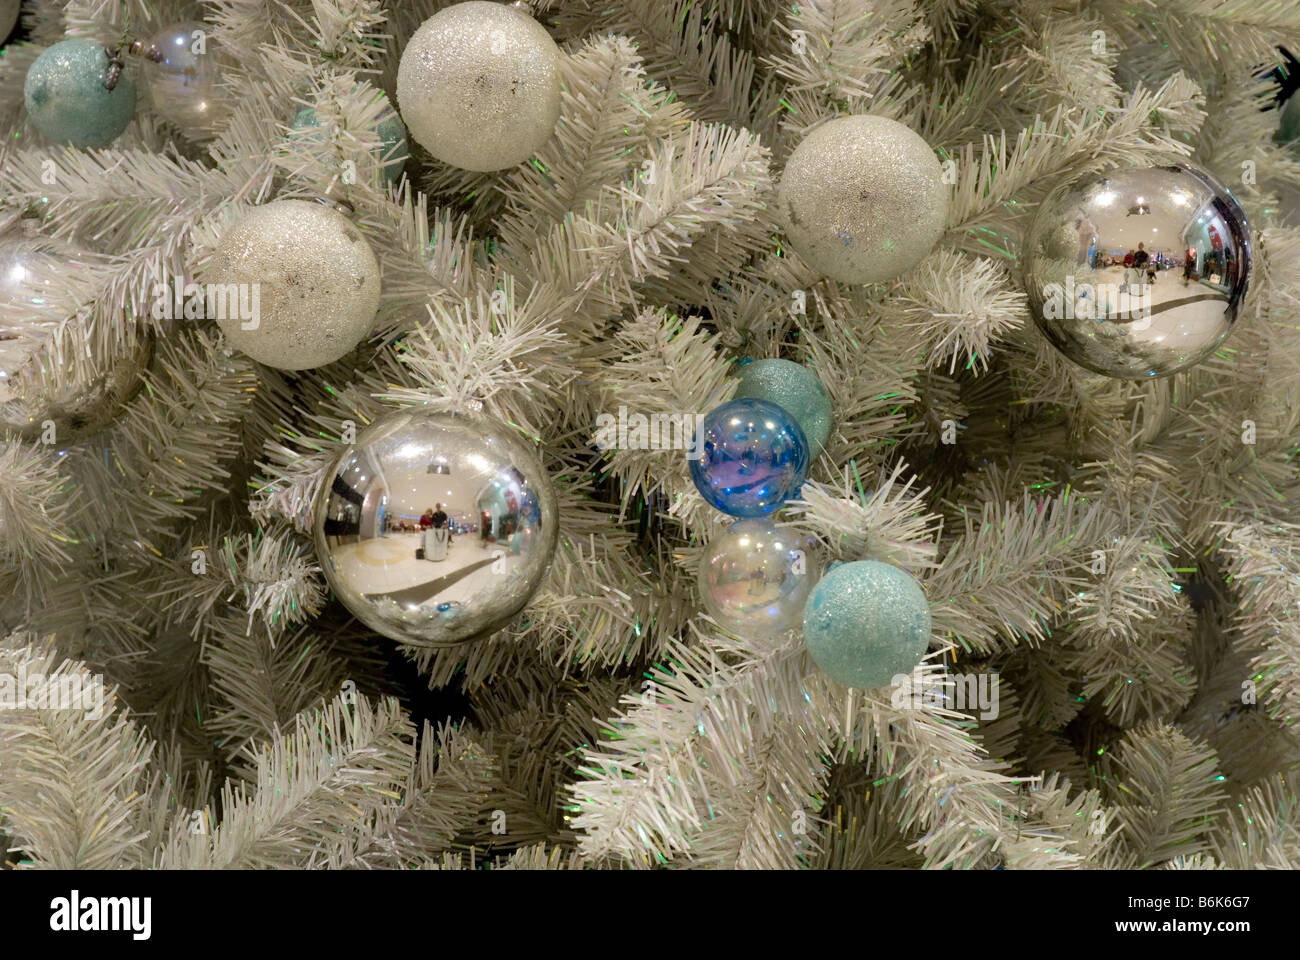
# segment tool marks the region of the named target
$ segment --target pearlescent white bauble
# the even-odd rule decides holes
[[[20,14],[21,0],[0,0],[0,45],[3,45],[6,39],[16,25]]]
[[[53,253],[40,250],[33,241],[14,230],[0,237],[0,405],[14,399],[13,378],[39,348],[57,322],[53,317],[41,319],[41,307],[46,300],[45,291],[54,272],[59,269],[59,260]]]
[[[484,417],[455,415],[416,408],[391,412],[374,421],[353,443],[340,451],[324,474],[313,512],[313,535],[320,566],[335,595],[358,620],[379,633],[418,648],[454,646],[501,628],[523,609],[548,573],[558,539],[558,505],[553,486],[532,445],[507,425]]]
[[[698,584],[704,608],[719,624],[744,636],[763,637],[777,635],[798,625],[802,619],[805,602],[817,578],[817,569],[809,548],[813,542],[810,536],[790,527],[779,527],[768,518],[738,520],[716,535],[703,550],[698,575]]]
[[[213,285],[239,284],[238,300],[257,307],[248,311],[228,309],[215,318],[231,345],[261,363],[283,370],[309,369],[328,364],[346,355],[372,332],[380,295],[380,267],[366,238],[343,214],[323,204],[300,200],[279,200],[254,209],[247,217],[226,229],[204,280]]]
[[[508,6],[482,0],[472,0],[445,8],[423,23],[412,36],[400,59],[396,92],[400,114],[411,136],[437,159],[462,169],[484,172],[510,168],[529,158],[553,133],[560,111],[559,67],[561,51],[544,28],[525,13]]]
[[[914,266],[929,254],[944,232],[949,208],[949,187],[943,183],[941,167],[930,145],[910,128],[885,117],[858,115],[834,119],[810,132],[789,156],[777,192],[777,209],[792,248],[813,267],[832,279],[852,284],[890,280]]]
[[[208,25],[197,21],[188,21],[167,27],[153,37],[152,44],[162,59],[157,62],[145,62],[142,72],[153,110],[178,128],[190,139],[200,140],[214,136],[216,129],[232,112],[231,96],[221,86],[223,60],[220,48],[212,40]]]

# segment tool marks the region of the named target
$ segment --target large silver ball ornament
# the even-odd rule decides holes
[[[417,647],[452,646],[499,629],[524,608],[549,569],[558,538],[558,510],[553,486],[532,449],[509,427],[488,419],[417,410],[396,411],[377,420],[337,457],[325,474],[312,518],[318,560],[334,593],[362,623],[385,636]]]
[[[1216,351],[1232,329],[1249,285],[1251,262],[1250,233],[1244,212],[1226,188],[1206,173],[1184,164],[1163,167],[1121,169],[1065,183],[1051,192],[1038,209],[1023,245],[1024,280],[1032,314],[1047,339],[1068,358],[1093,372],[1124,380],[1163,377],[1197,364]]]
[[[561,104],[559,70],[562,52],[544,28],[521,10],[485,0],[472,0],[447,7],[424,22],[411,37],[400,58],[396,90],[400,114],[411,136],[437,159],[462,169],[483,172],[507,169],[527,159],[550,138],[558,121]]]

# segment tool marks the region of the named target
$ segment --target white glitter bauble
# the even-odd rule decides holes
[[[790,155],[777,190],[777,209],[792,249],[828,278],[850,283],[880,282],[900,275],[928,255],[944,232],[949,206],[949,189],[942,181],[942,169],[930,145],[910,128],[884,117],[860,115],[833,119],[809,133]]]
[[[21,0],[0,0],[0,45],[2,45],[17,23],[20,14]]]
[[[312,369],[340,359],[372,332],[380,295],[380,267],[366,238],[343,214],[322,204],[300,200],[278,200],[258,208],[225,232],[204,279],[211,285],[241,285],[226,297],[227,305],[215,318],[231,345],[261,363],[283,370]],[[236,300],[255,309],[243,310],[229,306]]]
[[[559,67],[561,51],[543,27],[525,13],[497,3],[471,0],[441,10],[418,28],[403,51],[399,67],[396,92],[400,114],[411,136],[437,159],[462,169],[484,172],[509,168],[527,160],[553,133],[560,111]]]

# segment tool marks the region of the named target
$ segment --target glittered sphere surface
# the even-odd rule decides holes
[[[760,359],[744,365],[739,370],[740,381],[734,397],[762,399],[775,404],[791,415],[800,425],[810,446],[810,454],[814,459],[819,455],[830,432],[832,424],[832,411],[830,398],[815,373],[806,366],[783,359]]]
[[[546,30],[526,13],[498,3],[472,0],[445,8],[423,23],[413,35],[401,55],[396,90],[399,110],[412,137],[440,161],[471,171],[492,171],[512,167],[529,158],[553,133],[560,111],[559,67],[561,52]]]
[[[807,597],[816,579],[817,572],[811,550],[812,538],[794,528],[778,526],[769,519],[748,519],[735,522],[710,541],[703,552],[698,573],[698,583],[704,609],[720,624],[742,635],[771,636],[799,626]]]
[[[153,109],[192,139],[199,140],[211,137],[232,112],[233,96],[221,87],[223,73],[221,51],[210,36],[206,25],[195,20],[166,27],[153,37],[152,43],[161,58],[160,62],[144,61],[142,73]]]
[[[396,183],[401,177],[404,165],[409,156],[405,127],[397,113],[391,106],[384,94],[379,93],[378,98],[385,104],[374,130],[379,142],[374,152],[377,161],[382,164],[381,175],[387,183]],[[311,107],[304,107],[295,116],[293,124],[297,128],[312,128],[320,126],[316,110]]]
[[[723,404],[705,416],[701,430],[699,457],[690,461],[690,475],[704,499],[722,512],[739,517],[760,517],[772,514],[789,499],[796,497],[806,476],[809,463],[808,444],[801,428],[787,412],[774,404],[759,399],[739,399]]]
[[[892,278],[915,266],[933,249],[946,227],[950,189],[943,183],[941,167],[930,145],[910,128],[884,117],[857,115],[830,120],[809,133],[789,156],[777,190],[776,206],[792,248],[808,263],[832,279],[850,283],[878,282]]]
[[[360,621],[383,635],[415,645],[438,646],[457,644],[502,627],[525,606],[547,573],[558,539],[557,504],[553,488],[533,450],[511,429],[493,420],[417,410],[393,412],[372,423],[326,470],[312,519],[318,560],[334,593]]]
[[[1024,242],[1024,283],[1033,316],[1048,340],[1069,359],[1096,373],[1123,379],[1165,377],[1200,362],[1216,351],[1233,327],[1249,284],[1251,265],[1250,237],[1246,217],[1229,191],[1206,173],[1184,165],[1153,168],[1129,168],[1085,177],[1056,187],[1040,206]]]
[[[216,319],[231,345],[261,363],[284,370],[310,369],[338,360],[371,333],[379,303],[380,276],[378,263],[367,240],[345,216],[329,206],[302,200],[279,200],[257,208],[225,230],[205,278],[211,285],[235,285],[240,309],[233,309],[231,297]]]
[[[917,582],[906,571],[879,561],[858,561],[834,566],[814,587],[805,606],[803,622],[805,644],[816,665],[834,680],[851,687],[873,689],[890,684],[894,676],[909,673],[924,656],[932,629],[929,603]]]
[[[24,89],[25,105],[29,118],[42,135],[56,144],[85,148],[107,148],[126,128],[135,114],[136,92],[130,69],[124,69],[112,91],[104,86],[109,67],[108,55],[102,44],[83,38],[73,38],[56,43],[40,55],[28,69]]]

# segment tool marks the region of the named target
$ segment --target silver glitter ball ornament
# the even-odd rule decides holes
[[[727,527],[704,548],[698,572],[698,585],[704,609],[721,625],[743,636],[771,637],[801,624],[805,602],[817,578],[816,560],[811,550],[814,539],[792,527],[779,527],[768,518],[740,520]]]
[[[278,200],[257,208],[225,231],[206,274],[206,302],[230,344],[260,363],[283,370],[312,369],[332,362],[351,352],[372,331],[380,299],[380,267],[366,238],[343,214],[323,204],[300,200]]]
[[[145,61],[142,71],[149,99],[154,111],[173,124],[190,139],[201,140],[212,137],[221,123],[228,119],[233,109],[232,97],[221,86],[224,62],[223,51],[212,39],[207,25],[198,21],[189,21],[166,27],[153,37],[152,44],[157,60]]]
[[[484,172],[509,168],[526,160],[552,135],[560,113],[560,49],[544,28],[524,12],[498,3],[469,0],[443,9],[418,27],[403,51],[399,67],[396,92],[400,114],[411,136],[435,158],[462,169]]]
[[[493,420],[414,409],[393,412],[377,420],[337,456],[325,474],[312,518],[318,560],[334,593],[362,623],[385,636],[414,646],[432,647],[455,645],[500,628],[523,609],[546,575],[558,540],[558,508],[553,486],[532,448],[511,429]]]
[[[1206,173],[1184,164],[1153,168],[1126,168],[1083,177],[1056,187],[1040,205],[1024,241],[1022,263],[1031,312],[1047,339],[1065,356],[1088,370],[1122,380],[1165,377],[1198,363],[1216,351],[1233,327],[1249,285],[1251,262],[1249,227],[1244,212],[1227,189]]]
[[[849,283],[869,283],[892,279],[919,263],[933,248],[944,232],[949,208],[949,190],[934,151],[915,131],[893,120],[879,116],[855,115],[832,120],[811,131],[789,156],[777,190],[775,206],[793,250],[827,277]]]

